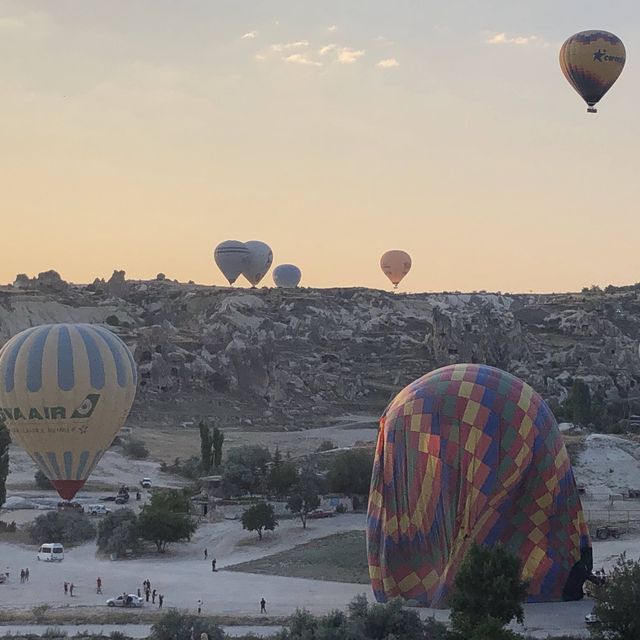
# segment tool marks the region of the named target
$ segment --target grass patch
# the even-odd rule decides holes
[[[370,584],[367,561],[365,531],[351,531],[330,536],[309,542],[289,550],[252,561],[226,567],[225,570],[271,575],[363,584]]]

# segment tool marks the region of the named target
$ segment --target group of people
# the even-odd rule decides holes
[[[65,597],[68,593],[72,598],[74,594],[74,587],[75,589],[74,583],[69,583],[65,581],[63,586]]]
[[[216,558],[214,558],[211,560],[211,564],[212,570],[214,573],[217,569],[216,568]],[[208,550],[206,547],[204,550],[204,556],[205,560],[208,559]]]
[[[20,582],[22,583],[29,582],[29,569],[27,568],[25,569],[21,569],[20,574]]]
[[[149,579],[143,580],[143,589],[145,596],[146,602],[149,602],[151,597],[152,604],[155,604],[156,600],[156,596],[158,599],[158,604],[159,608],[162,608],[164,599],[164,595],[158,593],[156,589],[151,590],[151,583]],[[138,588],[137,593],[138,597],[142,597],[140,588]]]

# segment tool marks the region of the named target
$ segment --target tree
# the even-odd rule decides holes
[[[350,495],[368,495],[371,479],[373,463],[373,451],[365,449],[353,449],[337,454],[330,464],[328,474],[329,487],[332,492]]]
[[[260,502],[245,510],[242,516],[242,523],[243,529],[250,531],[256,531],[260,540],[262,540],[262,531],[265,530],[273,531],[278,525],[273,506],[265,502]]]
[[[273,465],[269,473],[267,481],[267,485],[269,489],[279,496],[287,494],[291,488],[295,485],[298,480],[298,473],[295,464],[289,461],[284,461]]]
[[[11,440],[9,432],[1,418],[0,419],[0,507],[2,507],[6,500],[6,480],[9,470],[9,447]]]
[[[606,638],[612,640],[637,640],[640,636],[640,561],[631,561],[623,554],[607,577],[606,582],[597,588],[595,612],[601,622],[598,629],[593,634],[598,638]]]
[[[318,493],[317,485],[312,475],[307,472],[301,476],[299,480],[293,488],[287,504],[287,509],[300,517],[304,529],[306,529],[306,525],[308,514],[320,505],[320,497]]]
[[[153,494],[149,505],[144,507],[138,519],[140,535],[142,539],[154,542],[159,553],[165,553],[167,544],[184,540],[189,540],[197,528],[195,523],[189,514],[190,510],[190,501],[186,493],[173,490],[164,490]]]
[[[522,605],[527,595],[528,583],[521,579],[521,568],[519,559],[500,545],[492,549],[474,544],[470,549],[461,565],[454,581],[455,588],[449,602],[451,609],[451,620],[454,630],[464,637],[474,637],[474,631],[484,626],[492,629],[501,628],[514,618],[519,622],[523,621],[524,611]],[[475,636],[480,640],[481,636]]]
[[[591,396],[589,387],[582,379],[576,379],[573,382],[568,398],[572,412],[572,421],[583,426],[587,426],[592,421],[591,402]]]
[[[172,609],[163,614],[151,627],[151,631],[150,640],[167,640],[186,639],[191,637],[200,638],[202,633],[206,633],[209,640],[225,640],[226,636],[222,628],[217,624],[209,620],[205,617],[192,615],[175,609]]]
[[[220,468],[222,461],[222,455],[224,439],[224,432],[216,426],[213,430],[212,442],[213,452],[213,464],[216,469]]]
[[[213,463],[211,433],[209,428],[204,421],[200,421],[199,425],[201,449],[201,461],[202,469],[205,474],[209,474]]]
[[[37,488],[44,490],[49,490],[54,489],[50,481],[44,473],[39,469],[38,469],[35,474],[34,478],[35,482]]]
[[[228,490],[236,489],[241,492],[248,493],[255,493],[261,490],[265,484],[267,464],[271,461],[271,456],[267,448],[255,445],[235,448],[229,451],[223,474],[223,483]]]
[[[94,525],[85,514],[70,510],[52,511],[37,517],[27,530],[34,545],[53,541],[68,544],[75,544],[91,540],[95,537],[96,533]]]
[[[138,518],[132,509],[124,508],[108,514],[99,522],[98,527],[97,546],[100,552],[107,554],[111,554],[115,553],[118,556],[123,556],[130,550],[134,552],[140,547]]]

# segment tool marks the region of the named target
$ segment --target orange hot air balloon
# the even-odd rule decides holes
[[[584,100],[588,106],[587,112],[594,113],[598,112],[595,106],[613,85],[623,71],[626,59],[626,52],[623,42],[611,32],[592,30],[578,33],[570,37],[563,45],[560,52],[560,66],[567,80]]]
[[[412,264],[411,257],[405,251],[399,250],[390,250],[383,254],[380,261],[380,265],[382,270],[396,288],[402,279],[407,275],[411,268]]]

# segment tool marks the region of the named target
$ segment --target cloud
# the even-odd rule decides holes
[[[55,26],[53,21],[47,13],[40,11],[28,11],[20,15],[9,16],[11,15],[0,16],[0,33],[31,37],[40,37],[48,35],[53,31]]]
[[[265,60],[267,56],[263,54],[259,53],[257,54],[255,54],[254,58],[259,61]]]
[[[256,30],[245,33],[246,34],[242,35],[241,39],[254,39],[257,37],[258,33],[258,31],[254,31]]]
[[[309,45],[309,41],[304,40],[292,42],[272,44],[270,47],[271,51],[276,52],[282,52],[294,49],[307,48]]]
[[[324,46],[319,50],[319,54],[321,55],[325,55],[335,49],[338,46],[335,44],[329,44]]]
[[[540,41],[539,37],[535,35],[525,36],[509,36],[503,32],[502,33],[498,33],[491,36],[486,39],[486,44],[497,45],[507,44],[514,45],[525,45],[538,43]]]
[[[295,54],[291,54],[283,59],[287,62],[310,66],[314,66],[318,67],[323,65],[321,64],[323,63],[309,59],[304,53],[297,53]]]
[[[328,29],[329,32],[333,32],[337,31],[338,28],[336,24],[329,26]]]
[[[344,64],[351,64],[356,62],[360,58],[365,55],[365,50],[355,50],[349,47],[343,47],[337,50],[337,59],[339,63]]]
[[[396,68],[400,66],[399,62],[394,58],[386,58],[388,59],[383,59],[379,61],[375,66],[379,68],[386,69]]]

